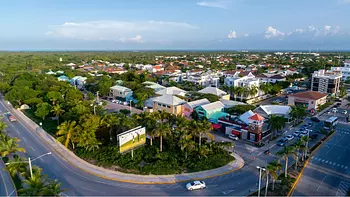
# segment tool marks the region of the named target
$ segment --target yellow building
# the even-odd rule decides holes
[[[182,105],[186,103],[185,101],[175,96],[171,95],[164,95],[162,96],[156,97],[153,101],[153,111],[161,111],[163,110],[169,113],[176,115],[178,115],[182,114]]]

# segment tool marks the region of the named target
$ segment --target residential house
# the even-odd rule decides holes
[[[165,95],[157,97],[153,99],[153,111],[161,111],[163,110],[167,112],[175,115],[179,115],[182,114],[182,105],[186,103],[187,102],[173,95],[165,94]]]
[[[183,77],[182,77],[181,81],[187,81],[204,87],[213,86],[217,87],[219,85],[219,81],[220,79],[218,75],[214,73],[202,73],[200,74],[190,75],[188,74]]]
[[[172,95],[185,96],[187,92],[186,91],[181,89],[174,86],[172,87],[168,87],[164,89],[158,91],[154,93],[157,95]]]
[[[344,67],[331,67],[331,71],[333,72],[336,71],[341,72],[342,76],[342,80],[344,81],[348,79],[349,78],[350,80],[350,60],[345,60],[344,63]]]
[[[216,101],[218,102],[215,102],[203,105],[200,106],[195,109],[200,119],[201,118],[205,118],[212,122],[217,122],[218,118],[227,114],[223,112],[224,106],[220,101]]]
[[[76,76],[74,77],[70,80],[71,84],[79,89],[82,89],[84,86],[86,82],[87,78],[85,77],[80,76]]]
[[[251,99],[259,96],[263,94],[263,92],[258,89],[259,88],[261,83],[260,79],[255,77],[252,73],[250,73],[246,76],[242,77],[237,76],[229,77],[225,78],[224,82],[226,86],[231,87],[241,87],[246,89],[254,87],[257,88],[257,92],[255,95],[250,94],[248,95],[241,94],[240,97],[246,99]]]
[[[118,85],[116,85],[111,87],[110,86],[110,90],[109,97],[110,97],[114,99],[125,101],[133,100],[132,98],[133,92],[132,90],[126,87]]]
[[[188,102],[181,106],[184,108],[182,109],[183,113],[184,116],[188,118],[190,118],[192,113],[194,110],[196,108],[200,106],[205,105],[210,103],[210,101],[206,99],[199,99],[201,100],[197,100],[190,102]]]
[[[230,95],[224,91],[221,90],[215,87],[207,87],[197,92],[204,94],[212,94],[217,96],[221,99],[230,100]]]
[[[166,89],[167,88],[157,83],[149,81],[147,81],[142,83],[142,84],[147,85],[144,87],[150,88],[154,90],[156,92]]]
[[[57,78],[59,82],[60,81],[70,81],[70,79],[66,76],[63,75]]]
[[[267,74],[259,74],[255,76],[256,78],[261,79],[259,80],[263,83],[274,83],[284,81],[286,81],[286,78],[278,74],[269,74],[265,73]]]

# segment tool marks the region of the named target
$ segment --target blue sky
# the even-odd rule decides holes
[[[315,50],[350,50],[350,0],[97,0],[13,0],[1,2],[0,23],[2,27],[0,33],[0,50],[149,50],[160,50],[200,49],[207,50],[213,49],[232,50],[240,49],[261,50],[308,50],[310,46]]]

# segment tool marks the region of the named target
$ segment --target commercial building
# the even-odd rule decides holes
[[[225,115],[227,114],[223,112],[224,106],[220,101],[216,101],[218,102],[209,103],[209,104],[202,105],[195,109],[197,113],[199,118],[205,118],[212,122],[216,122],[219,117],[223,115]]]
[[[305,107],[309,110],[314,110],[318,109],[319,106],[324,104],[326,103],[327,93],[323,93],[312,91],[309,91],[305,92],[301,92],[289,95],[288,96],[288,105],[294,106],[299,105],[301,105]]]
[[[315,71],[312,75],[311,88],[312,91],[315,91],[323,93],[327,93],[330,95],[335,95],[339,92],[342,75],[340,71],[335,71],[317,70],[319,71]]]
[[[196,108],[200,106],[205,105],[210,103],[210,101],[206,99],[202,99],[198,100],[186,103],[183,105],[182,106],[183,115],[188,118],[190,118],[192,113],[194,110]]]

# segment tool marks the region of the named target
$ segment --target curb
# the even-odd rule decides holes
[[[59,155],[67,162],[73,166],[87,173],[95,176],[101,178],[109,180],[127,183],[140,184],[172,184],[181,182],[185,182],[195,180],[202,179],[206,179],[215,177],[220,176],[234,172],[240,169],[245,165],[244,161],[241,157],[240,160],[242,160],[242,164],[236,168],[225,172],[208,176],[207,176],[200,178],[193,178],[184,180],[174,181],[161,182],[145,181],[138,181],[121,179],[108,177],[85,169],[82,167],[78,166],[67,158],[61,153],[45,139],[44,138],[41,133],[33,134],[40,137],[39,138],[49,146],[53,151]],[[72,153],[76,157],[89,165],[92,165],[91,169],[92,168],[96,167],[99,168],[103,168],[89,163],[75,155],[76,154]],[[24,123],[20,123],[30,131],[34,130],[24,121],[22,117],[21,118]],[[21,113],[23,114],[20,114],[32,121],[31,119],[26,116],[22,111]],[[48,134],[47,134],[45,130],[40,131],[45,133],[50,136],[47,137],[53,137]],[[234,162],[238,162],[237,161],[236,157]],[[37,125],[34,121],[33,124]],[[10,110],[13,111],[17,109],[15,109]],[[55,139],[54,139],[56,144],[57,143]],[[123,173],[127,175],[129,174],[125,173]],[[97,170],[101,170],[99,169],[94,169]],[[122,173],[124,172],[120,172],[118,173]],[[39,126],[36,127],[40,128]],[[57,145],[60,146],[60,144]],[[68,154],[70,154],[69,151]],[[109,169],[104,169],[107,170]],[[201,172],[196,172],[199,173]]]
[[[287,197],[289,197],[294,191],[304,171],[304,170],[308,164],[311,157],[313,153],[317,151],[321,146],[324,143],[328,141],[336,132],[333,132],[332,134],[327,137],[327,139],[322,142],[322,144],[321,144],[317,147],[310,153],[309,157],[306,161],[296,180],[293,185],[291,189],[287,195]]]

